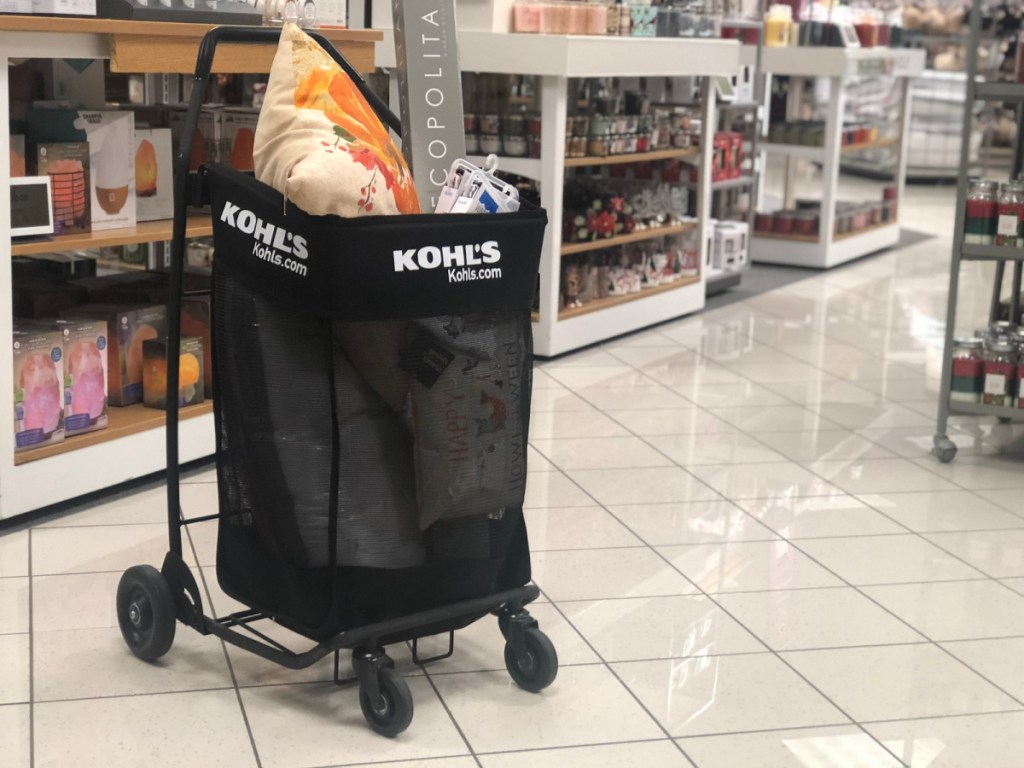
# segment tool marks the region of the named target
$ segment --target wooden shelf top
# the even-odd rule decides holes
[[[159,220],[141,223],[134,227],[94,231],[78,234],[60,235],[48,240],[38,240],[12,243],[11,252],[12,256],[25,256],[122,245],[170,240],[172,236],[172,220]],[[198,214],[189,217],[186,227],[186,237],[207,237],[212,235],[212,223],[209,216]]]
[[[754,232],[753,237],[756,239],[764,239],[779,240],[795,242],[819,243],[819,235],[808,236],[798,235],[787,235],[775,233],[768,233]],[[832,241],[837,242],[858,237],[887,227],[898,226],[897,222],[886,221],[852,232],[833,235]]]
[[[684,233],[696,228],[696,223],[688,222],[683,224],[664,227],[646,229],[628,234],[599,240],[565,244],[561,245],[561,255],[565,256],[597,250],[601,250],[627,244],[649,240],[664,236]]]
[[[197,50],[201,39],[215,24],[104,19],[92,17],[59,17],[28,15],[0,15],[0,34],[6,42],[25,43],[18,35],[35,33],[48,35],[59,34],[95,35],[108,38],[111,71],[121,73],[167,73],[192,74],[195,70]],[[213,73],[259,74],[269,72],[277,45],[250,45],[233,43],[218,46],[212,69]],[[383,38],[383,33],[373,30],[352,30],[337,28],[318,29],[358,71],[369,71],[374,67],[374,48]]]
[[[68,437],[63,442],[15,453],[15,466],[88,447],[153,429],[163,428],[166,422],[166,415],[163,410],[150,408],[137,404],[124,407],[112,407],[108,408],[109,422],[107,428],[99,431]],[[179,419],[185,419],[199,417],[213,412],[213,400],[208,400],[200,404],[181,409]]]
[[[611,308],[631,301],[642,300],[649,297],[695,284],[700,281],[700,277],[689,277],[678,279],[672,283],[642,290],[642,292],[595,299],[579,307],[570,308],[561,310],[558,315],[558,320],[562,321]]]
[[[683,159],[699,155],[700,149],[695,146],[683,149],[676,149],[658,150],[640,153],[604,156],[593,156],[574,158],[566,158],[564,162],[565,167],[579,167],[648,162],[671,159]]]
[[[191,38],[199,39],[217,24],[152,21],[122,20],[80,16],[0,15],[0,32],[85,33],[97,34]],[[383,38],[383,33],[376,30],[354,30],[339,28],[318,28],[317,31],[333,42],[380,42]]]

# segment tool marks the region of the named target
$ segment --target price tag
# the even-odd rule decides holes
[[[1019,220],[1017,216],[1009,215],[1000,215],[998,219],[997,230],[998,235],[1010,237],[1016,237],[1019,233]]]

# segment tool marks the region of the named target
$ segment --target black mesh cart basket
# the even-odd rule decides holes
[[[514,680],[526,690],[541,691],[557,674],[556,650],[524,608],[539,592],[531,582],[529,552],[523,516],[532,369],[531,307],[546,219],[545,211],[526,205],[518,213],[384,216],[349,219],[309,216],[253,177],[220,165],[207,166],[187,184],[190,147],[217,43],[273,43],[278,39],[274,30],[222,28],[211,31],[202,43],[177,165],[169,314],[168,393],[178,389],[186,205],[200,197],[211,206],[215,246],[211,302],[218,511],[186,516],[179,507],[178,398],[168,396],[167,431],[169,551],[160,570],[144,565],[127,569],[117,589],[117,611],[122,634],[135,655],[150,662],[170,650],[178,621],[290,668],[301,669],[334,652],[337,677],[339,651],[351,649],[362,709],[372,729],[393,736],[408,727],[414,710],[409,692],[383,647],[410,640],[418,664],[417,638],[449,632],[448,654],[454,649],[454,631],[493,613],[506,640],[505,662]],[[182,526],[210,522],[218,523],[217,578],[223,591],[249,608],[217,619],[206,615],[197,582],[182,558]],[[272,620],[316,643],[300,653],[285,647],[252,625]],[[317,39],[356,81],[385,123],[397,128],[397,120],[325,40]]]

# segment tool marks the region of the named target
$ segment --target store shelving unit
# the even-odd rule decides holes
[[[737,41],[676,38],[648,38],[511,34],[463,30],[459,35],[459,60],[462,71],[539,76],[539,102],[542,121],[541,160],[501,158],[499,168],[518,174],[517,167],[535,172],[549,220],[540,267],[540,306],[534,322],[534,352],[541,357],[554,356],[702,309],[705,297],[705,277],[703,270],[697,281],[678,280],[662,289],[648,289],[631,297],[613,297],[580,309],[562,310],[560,295],[561,256],[578,244],[563,246],[561,239],[565,174],[567,167],[655,160],[658,153],[567,160],[564,155],[569,78],[604,77],[693,77],[735,74],[740,68],[740,46]],[[697,226],[700,230],[701,264],[705,259],[705,228],[709,217],[710,189],[703,182],[697,189]],[[384,29],[384,42],[377,50],[377,66],[395,67],[393,32]],[[716,125],[716,105],[710,95],[709,77],[703,77],[702,125]],[[710,180],[711,144],[705,141],[698,154],[680,149],[701,168],[700,178]],[[660,234],[655,228],[636,234],[639,239],[652,239]],[[611,240],[581,246],[610,247]]]
[[[942,373],[937,424],[932,453],[944,464],[956,458],[957,446],[947,435],[949,416],[954,415],[994,416],[1003,421],[1024,421],[1024,409],[977,403],[961,402],[951,399],[952,375],[952,354],[955,331],[961,266],[964,261],[995,261],[995,278],[989,320],[998,320],[1007,263],[1013,265],[1008,316],[1015,322],[1021,311],[1020,299],[1024,274],[1024,249],[990,245],[964,244],[966,200],[970,162],[970,142],[962,143],[957,193],[957,203],[946,320]],[[981,15],[978,3],[974,3],[969,14],[971,43],[967,48],[967,89],[963,114],[963,136],[970,136],[973,126],[975,101],[1024,104],[1024,84],[1010,83],[980,83],[976,82],[978,41],[980,37]],[[1009,171],[1010,178],[1015,178],[1024,168],[1024,136],[1018,131],[1014,156]]]
[[[794,204],[794,160],[803,159],[821,163],[823,178],[819,235],[812,238],[762,236],[754,232],[751,239],[752,259],[757,262],[817,268],[828,268],[894,245],[898,242],[900,229],[898,220],[850,235],[835,235],[835,206],[837,199],[842,157],[870,148],[895,147],[897,154],[897,200],[902,200],[909,122],[910,92],[908,79],[923,71],[924,52],[919,50],[878,48],[852,49],[817,47],[764,48],[761,66],[766,73],[806,79],[825,78],[830,79],[830,97],[825,127],[825,146],[821,147],[768,143],[761,146],[765,152],[786,155],[788,165],[784,207],[791,208]],[[874,142],[842,146],[841,135],[845,101],[843,83],[847,77],[888,74],[899,79],[899,128],[897,137],[883,137]],[[800,88],[791,88],[787,110],[790,119],[795,119],[800,112]]]
[[[68,438],[64,443],[23,452],[14,452],[13,361],[11,343],[0,344],[0,377],[8,384],[0,389],[0,443],[0,518],[8,518],[162,470],[165,466],[164,412],[139,406],[110,409],[110,425],[106,430]],[[0,16],[0,146],[8,146],[10,114],[9,64],[13,59],[54,58],[109,59],[114,72],[192,74],[200,41],[209,25],[30,16]],[[170,221],[143,223],[134,228],[93,232],[78,236],[55,237],[52,241],[11,244],[9,206],[0,204],[0,292],[0,338],[12,339],[12,257],[83,248],[154,241],[170,238]],[[180,427],[180,460],[189,461],[211,455],[215,447],[211,402],[183,411]],[[213,71],[224,73],[268,73],[277,46],[219,45]],[[374,31],[323,30],[355,67],[365,70],[374,66],[374,45],[382,36]],[[189,221],[189,236],[210,235],[210,222],[197,215]],[[0,151],[0,178],[10,178],[9,153]]]

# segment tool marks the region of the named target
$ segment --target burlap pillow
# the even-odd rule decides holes
[[[255,136],[253,156],[256,178],[281,192],[305,212],[315,215],[333,214],[346,217],[368,214],[418,213],[420,209],[410,171],[386,129],[348,75],[332,60],[328,54],[296,25],[289,23],[282,30]]]

